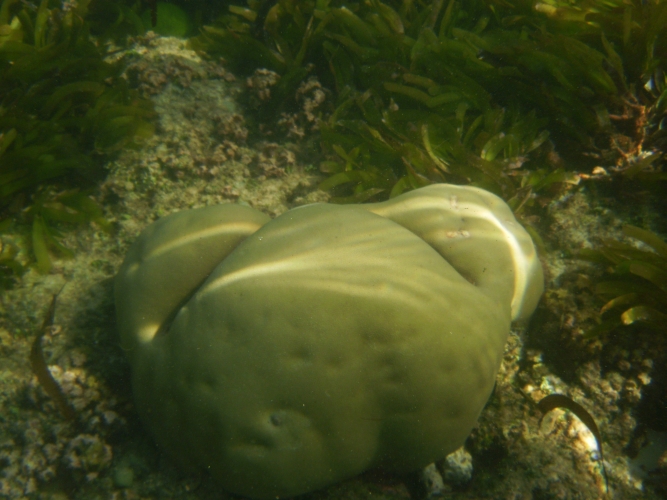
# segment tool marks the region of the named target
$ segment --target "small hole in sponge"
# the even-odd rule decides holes
[[[285,416],[283,412],[275,412],[270,415],[270,423],[277,427],[281,426],[284,422]]]

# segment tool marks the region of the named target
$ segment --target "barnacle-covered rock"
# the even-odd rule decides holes
[[[122,342],[132,358],[134,398],[142,418],[162,446],[180,462],[207,469],[226,490],[255,498],[287,497],[311,491],[374,468],[402,471],[416,470],[461,447],[491,392],[512,320],[530,316],[542,291],[542,273],[532,242],[503,200],[481,189],[442,184],[419,189],[383,203],[347,206],[318,204],[296,208],[272,220],[247,206],[225,205],[182,212],[166,217],[147,228],[130,250],[116,279],[116,304]]]

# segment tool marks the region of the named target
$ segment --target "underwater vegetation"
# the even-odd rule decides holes
[[[52,398],[65,418],[69,420],[75,420],[76,414],[74,410],[67,401],[60,387],[53,377],[47,366],[42,349],[42,338],[53,325],[58,294],[54,294],[46,314],[41,328],[31,345],[30,358],[31,367],[37,378],[40,384],[48,395]]]
[[[667,325],[667,316],[664,312],[667,308],[667,243],[654,233],[631,225],[627,225],[622,228],[625,235],[642,243],[641,247],[618,241],[610,240],[605,242],[602,248],[595,250],[583,250],[579,256],[584,259],[605,264],[609,271],[607,278],[596,285],[596,293],[607,301],[600,310],[602,320],[599,325],[585,334],[589,339],[609,332],[623,325],[629,325],[639,322],[651,328],[664,330]]]
[[[189,34],[192,29],[192,24],[186,12],[176,5],[163,2],[154,2],[154,9],[146,10],[142,16],[142,21],[144,26],[149,26],[152,31],[161,35],[168,36],[184,37]],[[153,24],[153,17],[155,21]]]
[[[36,260],[37,269],[43,273],[47,273],[52,267],[50,253],[67,258],[73,257],[73,252],[59,242],[60,233],[56,227],[57,223],[76,224],[83,224],[89,222],[95,222],[97,226],[106,231],[110,230],[110,224],[104,219],[101,207],[84,192],[77,190],[66,191],[56,194],[46,189],[39,191],[33,195],[32,204],[24,213],[32,222],[32,251]]]
[[[667,98],[664,55],[667,48],[667,1],[591,0],[575,4],[558,0],[541,2],[478,0],[357,2],[284,0],[276,2],[248,2],[247,6],[230,6],[230,12],[191,41],[194,47],[223,58],[237,72],[247,75],[262,67],[281,75],[270,100],[258,110],[258,122],[276,121],[291,103],[288,98],[307,75],[316,76],[323,85],[335,91],[335,109],[321,120],[321,146],[329,158],[319,168],[330,177],[320,185],[342,203],[382,199],[434,182],[471,183],[502,195],[516,211],[533,202],[536,193],[556,182],[577,182],[573,173],[602,165],[620,173],[630,169],[629,175],[659,171],[657,147],[665,142]]]
[[[665,180],[663,151],[667,144],[667,81],[664,56],[667,51],[667,3],[662,0],[588,0],[575,5],[564,1],[437,0],[433,2],[369,0],[347,3],[336,0],[300,1],[256,1],[208,8],[202,1],[179,5],[156,2],[85,0],[72,4],[46,0],[37,3],[3,0],[0,9],[0,219],[31,230],[31,255],[43,273],[50,268],[49,254],[66,255],[57,234],[66,218],[41,216],[43,203],[79,210],[56,199],[74,189],[92,186],[103,176],[102,165],[109,155],[152,134],[152,107],[121,79],[122,63],[105,60],[109,47],[123,46],[128,35],[141,34],[154,23],[159,32],[187,37],[202,20],[209,22],[191,42],[192,47],[225,59],[225,64],[240,75],[249,76],[258,70],[276,72],[269,99],[256,104],[248,113],[251,127],[279,130],[275,125],[297,106],[298,89],[307,81],[319,82],[334,95],[316,114],[318,134],[310,139],[325,155],[318,168],[328,177],[319,187],[332,193],[334,202],[379,201],[434,182],[473,184],[501,195],[520,217],[525,208],[540,203],[554,185],[579,182],[582,173],[601,166],[614,175],[647,180]],[[1,271],[14,274],[11,257],[0,259]],[[210,18],[227,7],[229,11],[212,22]]]
[[[61,255],[69,253],[58,241],[56,222],[102,222],[100,208],[95,208],[93,200],[81,192],[71,190],[90,185],[103,174],[101,166],[108,155],[153,134],[152,105],[129,88],[121,75],[122,65],[105,60],[105,50],[90,37],[88,22],[84,21],[89,3],[85,1],[63,6],[56,2],[44,0],[37,6],[15,0],[4,0],[0,8],[0,219],[17,222],[32,229],[32,251],[40,271],[45,272],[51,268],[49,254],[52,250]]]
[[[24,273],[24,268],[16,259],[19,250],[18,245],[9,239],[5,239],[4,237],[0,237],[0,287],[7,288],[14,284],[17,277],[20,277]],[[11,221],[7,220],[0,227],[0,233],[9,227]]]
[[[602,443],[602,438],[596,422],[589,412],[582,406],[566,395],[554,393],[546,396],[539,401],[536,405],[537,409],[541,412],[540,422],[539,426],[546,415],[551,411],[555,409],[566,409],[574,413],[591,432],[594,436],[600,457],[600,464],[605,483],[605,491],[609,494],[609,486],[608,477],[605,465]]]

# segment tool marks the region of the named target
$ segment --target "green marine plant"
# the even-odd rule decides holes
[[[522,395],[533,405],[540,411],[541,415],[538,427],[540,427],[545,416],[550,412],[556,409],[567,409],[577,416],[582,423],[586,426],[593,435],[595,439],[599,454],[599,460],[605,484],[605,490],[609,494],[609,486],[608,477],[605,465],[601,434],[597,425],[591,414],[581,405],[573,400],[568,396],[556,393],[545,396],[535,404],[533,400],[525,396],[521,390]]]
[[[55,229],[49,228],[49,222],[56,219],[54,209],[44,202],[45,186],[57,186],[56,191],[89,184],[103,174],[101,166],[107,155],[153,134],[152,105],[129,88],[121,75],[121,64],[106,62],[104,51],[91,38],[84,17],[87,11],[88,0],[62,7],[53,5],[52,0],[42,0],[37,9],[16,0],[4,0],[0,9],[0,218],[14,218],[27,206],[33,233],[33,249],[40,270],[46,272],[50,267],[43,251],[45,246],[66,253],[55,241]],[[61,197],[53,201],[67,206],[69,210],[92,214],[89,204],[79,197]]]
[[[192,31],[192,22],[185,11],[176,5],[164,2],[156,2],[154,14],[152,9],[146,10],[142,16],[142,21],[144,26],[161,35],[165,36],[184,37]],[[151,17],[155,15],[156,23],[152,25]]]
[[[90,0],[86,14],[85,20],[89,27],[92,35],[100,40],[111,41],[118,45],[123,46],[126,42],[128,36],[143,35],[151,26],[149,17],[147,25],[141,17],[142,8],[148,6],[149,10],[156,6],[155,2],[138,2],[131,0]]]
[[[17,259],[19,248],[17,244],[9,238],[6,238],[1,234],[10,228],[11,224],[11,220],[7,219],[0,224],[0,288],[5,289],[10,288],[25,271],[24,267]]]
[[[596,285],[596,293],[606,300],[600,312],[602,319],[599,325],[585,333],[589,339],[608,332],[623,325],[630,325],[638,322],[652,328],[663,330],[667,327],[667,271],[667,243],[654,233],[631,225],[623,226],[624,235],[641,242],[640,246],[613,240],[605,241],[601,248],[594,250],[583,250],[578,257],[607,265],[610,276]]]
[[[42,347],[42,340],[44,336],[53,325],[54,322],[57,298],[60,293],[59,290],[52,298],[41,327],[31,345],[30,358],[30,362],[32,370],[45,392],[53,401],[56,406],[67,420],[74,421],[77,419],[77,413],[67,400],[61,388],[55,380],[49,369],[45,359]]]
[[[322,147],[330,157],[321,167],[331,177],[320,187],[331,190],[338,200],[352,202],[390,197],[434,181],[465,182],[491,189],[519,207],[534,194],[529,188],[536,171],[545,179],[559,166],[552,158],[553,149],[571,163],[570,171],[604,161],[622,169],[639,162],[644,170],[655,146],[667,95],[663,85],[665,62],[661,57],[667,46],[667,3],[660,0],[592,0],[578,4],[556,0],[539,3],[520,1],[513,4],[488,0],[415,2],[369,0],[357,2],[283,0],[278,2],[248,2],[248,7],[232,6],[229,13],[191,42],[194,47],[225,58],[238,72],[248,74],[257,68],[267,68],[283,76],[275,99],[263,105],[262,121],[275,119],[291,103],[287,98],[306,74],[315,74],[323,84],[336,91],[336,109],[322,126]],[[657,135],[649,141],[644,131],[652,126]]]
[[[110,224],[104,219],[102,210],[96,202],[90,197],[89,193],[76,190],[55,193],[50,189],[44,189],[37,192],[33,197],[32,204],[25,212],[25,221],[31,221],[31,234],[32,252],[35,257],[37,269],[43,273],[48,273],[52,267],[52,254],[65,258],[70,258],[74,255],[72,251],[62,244],[60,240],[62,235],[58,228],[67,225],[78,225],[93,222],[104,231],[110,231]]]

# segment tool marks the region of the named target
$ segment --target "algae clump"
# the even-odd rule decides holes
[[[114,282],[120,337],[132,360],[134,398],[140,415],[157,440],[178,462],[208,470],[225,490],[253,498],[289,497],[312,491],[375,468],[407,473],[442,458],[463,444],[492,390],[512,320],[529,317],[541,295],[544,277],[531,240],[502,199],[478,188],[439,184],[416,190],[383,203],[362,205],[317,204],[296,208],[272,220],[256,210],[236,205],[216,206],[173,214],[149,226],[131,248]]]

